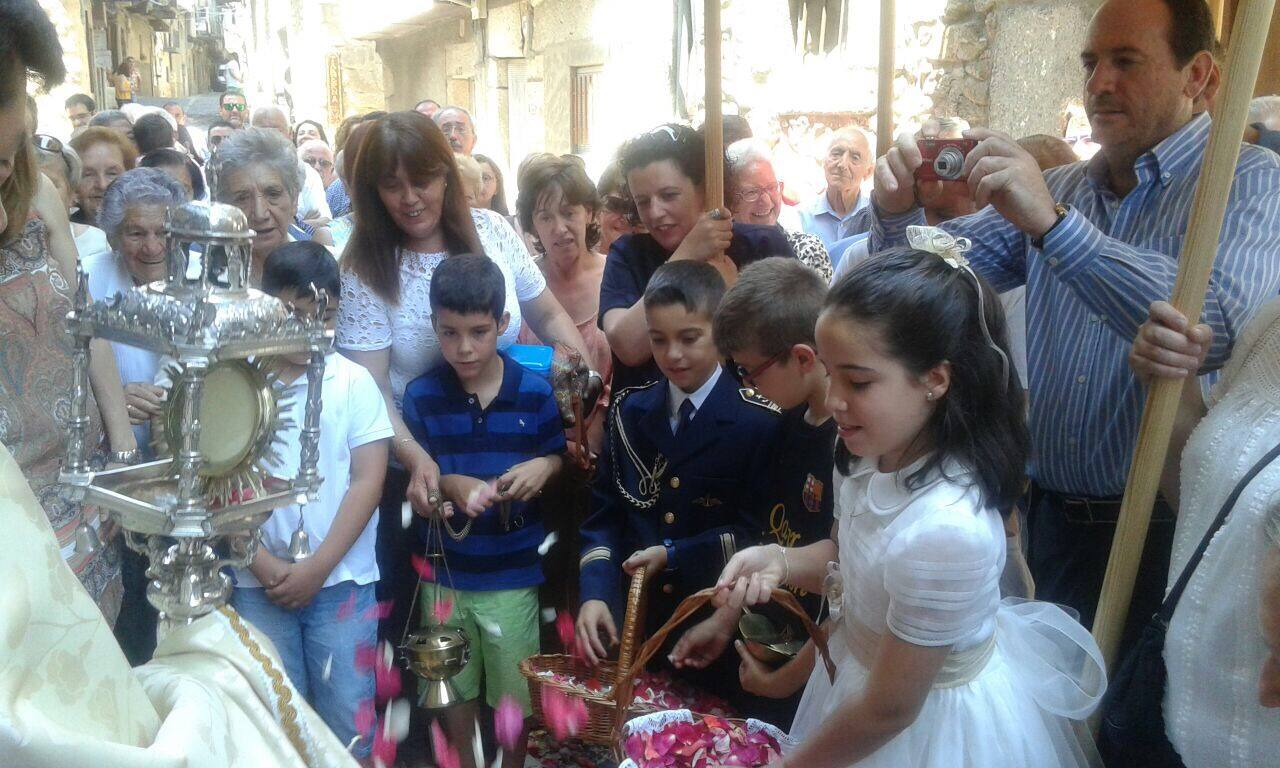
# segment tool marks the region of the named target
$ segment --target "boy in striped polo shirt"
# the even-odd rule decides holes
[[[448,709],[444,717],[452,745],[471,744],[482,681],[487,705],[494,707],[505,693],[515,697],[527,718],[531,712],[527,686],[517,668],[520,661],[539,652],[538,587],[543,578],[538,551],[545,535],[537,497],[548,480],[561,468],[566,447],[561,418],[549,382],[497,350],[497,341],[507,327],[504,278],[498,266],[485,256],[459,255],[446,258],[434,271],[429,292],[433,323],[445,361],[407,386],[403,400],[403,418],[411,433],[440,466],[442,493],[467,515],[444,521],[456,535],[464,525],[470,528],[465,537],[447,536],[444,543],[449,570],[435,575],[442,580],[441,601],[454,603],[447,625],[464,629],[471,641],[471,661],[454,681],[465,704]],[[524,735],[515,754],[504,754],[504,765],[524,766]],[[434,586],[423,585],[424,624],[429,622]]]

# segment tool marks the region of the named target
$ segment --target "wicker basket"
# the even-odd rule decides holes
[[[621,671],[629,670],[632,665],[638,632],[643,620],[646,569],[641,567],[633,575],[628,594],[620,642],[618,662],[606,661],[590,672],[611,690],[607,693],[591,694],[540,676],[538,672],[552,672],[567,675],[581,674],[585,671],[582,662],[564,654],[541,654],[530,657],[520,662],[519,668],[529,688],[533,716],[536,721],[545,723],[541,700],[542,691],[546,688],[557,689],[566,696],[584,701],[587,712],[587,722],[575,738],[590,744],[611,746],[615,743],[619,717],[624,717],[629,708],[619,706],[616,697]]]
[[[623,732],[629,708],[623,703],[632,701],[635,677],[653,655],[658,651],[669,634],[707,603],[715,593],[715,589],[704,589],[682,601],[665,624],[656,631],[636,652],[631,664],[621,675],[614,689],[615,716],[613,720],[614,729],[610,743],[618,760],[623,760]],[[803,624],[821,656],[830,681],[834,683],[836,669],[830,658],[825,634],[811,619],[791,593],[781,589],[773,589],[771,599],[798,618]],[[703,715],[692,713],[694,719],[701,719]]]

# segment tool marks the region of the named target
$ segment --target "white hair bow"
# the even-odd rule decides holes
[[[989,330],[985,315],[985,299],[982,282],[971,267],[965,254],[970,250],[972,243],[968,238],[956,237],[942,229],[937,227],[912,225],[907,227],[906,236],[909,244],[912,248],[936,255],[954,269],[962,270],[971,276],[974,282],[979,303],[978,314],[979,324],[987,345],[1001,358],[1002,368],[1001,388],[1007,388],[1008,384],[1010,363],[1007,354],[994,340]]]
[[[955,269],[968,267],[969,263],[965,255],[971,248],[971,240],[963,237],[958,238],[938,227],[913,225],[907,227],[906,234],[909,245],[916,249],[937,255]]]

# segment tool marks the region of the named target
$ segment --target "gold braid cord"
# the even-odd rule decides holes
[[[255,661],[262,665],[264,671],[271,681],[272,688],[277,697],[280,711],[277,716],[280,725],[300,757],[307,762],[308,753],[303,742],[298,722],[298,714],[292,703],[292,691],[288,686],[283,675],[275,666],[269,657],[251,635],[248,628],[242,621],[238,614],[226,605],[219,609],[227,619],[233,630]]]

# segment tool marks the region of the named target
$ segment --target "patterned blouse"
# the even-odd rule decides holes
[[[814,235],[796,231],[784,229],[788,241],[799,260],[819,273],[826,282],[830,283],[833,273],[833,266],[828,252],[821,239]]]
[[[60,497],[58,475],[64,453],[71,402],[73,344],[65,329],[65,317],[72,307],[70,287],[51,259],[47,227],[35,217],[27,222],[18,240],[0,247],[0,440],[12,454],[45,511],[65,559],[111,624],[118,613],[122,591],[118,543],[113,542],[87,558],[74,552],[74,540],[82,508]],[[89,410],[91,420],[88,444],[95,447],[101,440],[101,422],[96,404],[90,395]]]

